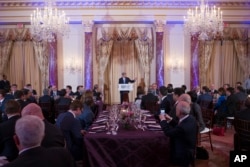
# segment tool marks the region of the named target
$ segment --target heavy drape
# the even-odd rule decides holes
[[[11,50],[13,45],[13,42],[11,38],[10,40],[10,34],[11,36],[10,29],[0,29],[0,78],[2,78],[3,73],[4,75],[4,70],[7,66],[7,63],[9,59]]]
[[[248,30],[245,28],[225,28],[224,33],[223,39],[201,42],[200,40],[200,55],[199,59],[200,83],[201,86],[207,85],[208,86],[214,83],[216,87],[219,87],[226,83],[228,83],[234,87],[235,83],[238,81],[243,82],[249,73],[249,63],[248,63],[250,59],[247,53],[248,42],[247,39],[248,34],[247,33]]]
[[[36,89],[38,94],[42,93],[41,92],[42,87],[41,82],[41,76],[38,64],[35,56],[34,51],[32,40],[29,30],[25,28],[21,28],[19,29],[9,29],[9,31],[13,33],[11,33],[11,40],[13,43],[13,47],[11,47],[10,56],[5,63],[6,67],[3,72],[6,73],[11,84],[13,84],[14,83],[18,85],[18,89],[22,89],[25,85],[29,83],[32,85],[33,89]]]

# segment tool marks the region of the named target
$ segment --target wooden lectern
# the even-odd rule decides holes
[[[133,84],[118,84],[118,90],[120,91],[122,98],[122,103],[124,101],[129,102],[129,94],[128,96],[129,91],[132,91],[133,89]]]

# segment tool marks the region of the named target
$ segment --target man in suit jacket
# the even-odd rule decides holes
[[[1,89],[0,90],[0,122],[3,122],[7,120],[7,116],[4,110],[5,110],[5,103],[10,99],[6,99],[6,95],[5,90]]]
[[[24,107],[21,113],[22,117],[29,115],[34,115],[40,118],[44,122],[45,126],[45,135],[42,141],[41,146],[46,147],[44,148],[55,147],[63,147],[65,146],[64,137],[62,133],[59,128],[52,124],[47,121],[44,117],[43,112],[42,114],[42,109],[38,105],[34,103],[31,103]]]
[[[147,109],[146,106],[148,104],[156,104],[158,101],[159,100],[158,97],[153,94],[154,92],[154,91],[151,87],[150,89],[149,87],[148,92],[146,95],[142,96],[141,100],[141,104],[140,108],[143,109]]]
[[[2,76],[2,80],[0,82],[0,89],[3,89],[9,91],[10,89],[10,83],[7,79],[7,77],[4,73]]]
[[[179,122],[177,122],[171,117],[167,114],[163,115],[162,113],[159,117],[161,121],[160,122],[161,127],[165,134],[165,135],[170,137],[171,147],[171,156],[172,164],[178,166],[189,166],[189,165],[194,159],[194,152],[196,145],[197,127],[195,118],[193,116],[189,115],[190,111],[190,106],[187,102],[183,101],[180,101],[177,105],[176,110],[176,114],[179,119]]]
[[[246,108],[240,111],[237,111],[235,114],[235,120],[238,119],[249,121],[250,121],[250,97],[247,97],[246,102],[245,100],[245,104]],[[237,150],[238,148],[238,142],[239,138],[236,130],[236,133],[234,135],[234,149]],[[246,145],[248,149],[249,147],[249,143],[250,145],[249,141],[241,141],[241,145],[243,148],[245,144]],[[250,135],[249,133],[248,135]]]
[[[211,106],[213,101],[213,97],[209,92],[209,88],[207,86],[203,86],[202,89],[202,94],[199,96],[198,97],[197,103],[201,105],[205,104],[208,106],[201,106],[206,108],[209,107],[210,107],[210,104]]]
[[[39,97],[39,103],[52,103],[53,101],[53,100],[49,94],[49,90],[48,89],[44,89],[43,92],[43,96]]]
[[[10,100],[6,103],[5,107],[5,111],[7,115],[8,119],[8,120],[0,124],[0,156],[4,156],[7,157],[8,161],[11,161],[15,159],[18,155],[18,150],[13,139],[13,137],[15,133],[15,125],[16,121],[20,118],[20,114],[21,108],[19,104],[19,103],[14,100]]]
[[[82,102],[79,101],[79,100],[75,100],[71,103],[70,108],[71,109],[67,112],[61,113],[58,117],[56,122],[56,126],[60,128],[63,133],[64,137],[65,137],[67,149],[70,151],[75,160],[81,160],[83,156],[83,136],[84,132],[81,128],[81,126],[80,122],[76,117],[80,115],[82,110]]]
[[[123,77],[119,78],[119,84],[123,84],[134,83],[136,81],[136,77],[134,80],[131,80],[131,79],[127,77],[125,71],[124,73],[123,71],[122,76]],[[120,101],[121,105],[122,103],[125,99],[123,99],[124,97],[123,98],[124,94],[126,94],[130,92],[128,91],[120,91]]]
[[[163,86],[162,85],[159,89],[160,98],[161,98],[160,106],[160,110],[164,110],[166,112],[164,113],[169,113],[170,111],[171,105],[170,107],[170,102],[168,100],[167,95],[168,91],[167,87]],[[157,113],[160,114],[160,111]]]
[[[58,166],[63,167],[74,167],[75,163],[69,152],[64,148],[55,147],[53,148],[44,148],[40,146],[44,135],[45,126],[42,120],[36,116],[28,115],[21,118],[16,122],[15,129],[16,134],[14,138],[16,145],[19,150],[19,156],[13,161],[3,166],[8,167],[15,167],[19,166],[28,167],[54,167]]]

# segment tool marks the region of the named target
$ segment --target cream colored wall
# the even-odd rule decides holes
[[[183,25],[181,24],[167,24],[166,28],[165,43],[165,69],[164,67],[165,73],[165,85],[169,84],[167,83],[172,83],[174,87],[179,87],[184,84],[186,85],[189,90],[190,86],[190,47],[189,36],[186,37],[183,30]],[[171,69],[176,62],[178,64],[180,68],[176,70]]]
[[[67,85],[71,85],[74,92],[76,89],[77,85],[84,85],[84,37],[83,26],[80,24],[73,24],[71,25],[70,26],[70,33],[68,37],[63,37],[62,40],[58,40],[58,89],[67,87],[65,86]],[[71,65],[80,67],[80,71],[73,72],[73,73],[66,69],[67,65],[71,63],[72,61],[73,59],[73,63]]]

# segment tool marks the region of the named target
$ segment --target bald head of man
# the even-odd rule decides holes
[[[182,94],[178,99],[178,101],[184,101],[190,104],[191,104],[192,100],[191,102],[191,98],[189,94]]]
[[[44,118],[41,107],[38,105],[34,103],[31,103],[29,104],[23,108],[22,113],[21,111],[21,115],[22,117],[28,115],[33,115],[37,116],[41,119],[44,120]]]

